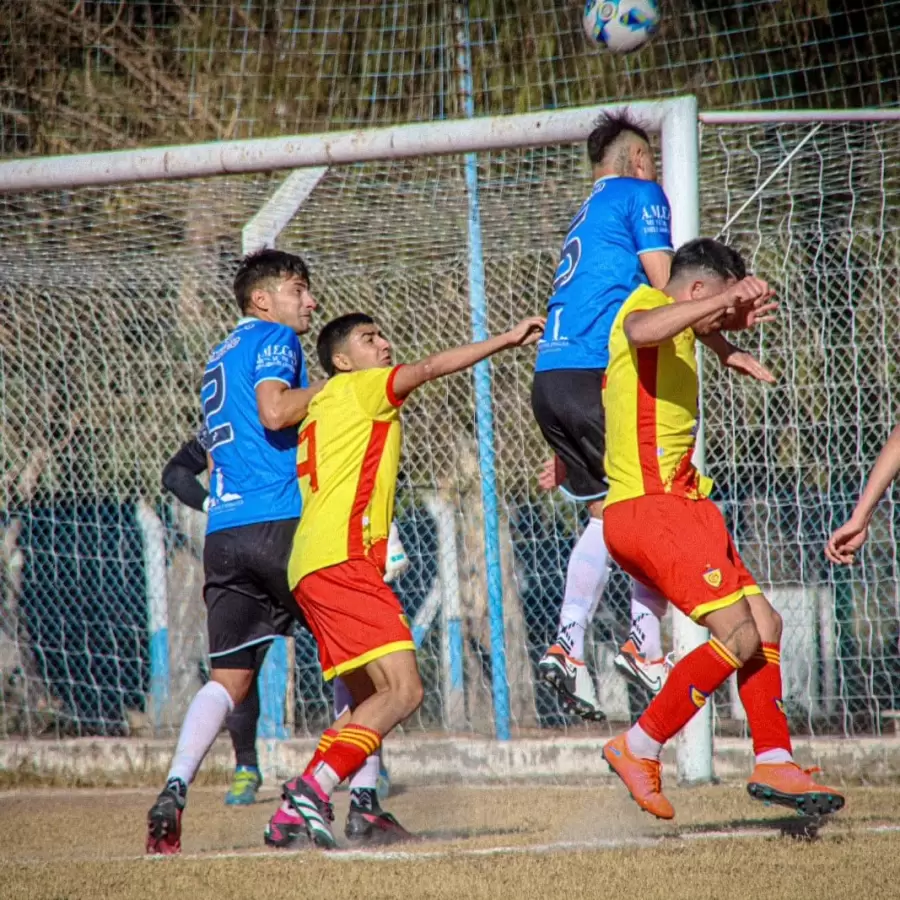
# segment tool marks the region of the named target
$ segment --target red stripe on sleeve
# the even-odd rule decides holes
[[[645,494],[664,492],[664,487],[660,477],[660,468],[657,453],[657,381],[659,348],[655,347],[639,347],[637,351],[637,438],[640,464]]]
[[[348,555],[350,559],[365,557],[363,516],[369,504],[375,485],[378,469],[392,422],[374,421],[372,424],[370,437],[361,466],[357,489],[351,509],[348,533]]]
[[[386,387],[386,392],[387,398],[391,405],[398,408],[403,404],[405,398],[398,398],[394,391],[394,381],[398,372],[403,366],[399,365],[394,367],[389,376]]]

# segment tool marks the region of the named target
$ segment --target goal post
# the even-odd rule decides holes
[[[323,260],[333,284],[325,301],[329,315],[347,303],[366,303],[400,329],[402,304],[364,280],[365,252],[377,257],[377,270],[397,289],[468,296],[469,319],[464,330],[437,305],[429,321],[418,321],[401,340],[406,352],[423,352],[505,326],[524,314],[543,311],[562,235],[591,181],[582,145],[601,112],[627,109],[661,141],[663,183],[673,206],[673,236],[677,245],[699,234],[697,106],[693,96],[673,99],[378,129],[0,162],[0,217],[29,216],[37,209],[23,256],[40,266],[73,265],[97,278],[92,246],[129,246],[124,259],[165,290],[174,287],[191,336],[180,339],[179,378],[161,386],[170,403],[138,480],[124,485],[125,474],[99,474],[94,490],[154,496],[158,475],[149,461],[163,459],[183,440],[196,406],[188,374],[200,372],[204,355],[230,318],[226,300],[214,308],[215,328],[202,315],[203,301],[169,263],[155,262],[153,205],[171,193],[195,204],[192,222],[166,226],[167,260],[185,253],[185,267],[215,265],[223,228],[213,221],[223,203],[237,201],[245,213],[230,239],[243,252],[267,245],[297,246],[312,259],[314,274]],[[511,499],[530,488],[540,448],[524,399],[530,368],[524,357],[518,362],[492,361],[493,382],[465,389],[465,403],[449,394],[424,402],[409,426],[414,487],[440,499],[421,506],[455,510],[459,554],[457,574],[447,575],[447,554],[438,545],[436,558],[460,605],[438,618],[448,631],[434,638],[466,649],[446,654],[457,698],[464,677],[466,727],[483,729],[478,697],[491,694],[490,732],[503,739],[545,716],[535,711],[533,673],[529,660],[538,639],[520,600],[529,585],[519,583],[512,534],[518,524]],[[696,782],[711,775],[711,715],[706,709],[678,750],[682,778]],[[163,627],[172,641],[178,599],[168,591],[168,623],[160,622],[160,603],[154,603],[150,622],[155,635],[150,677],[156,697],[175,699],[176,691],[164,691],[159,680],[174,675],[178,655],[160,651]],[[490,436],[491,445],[474,454],[474,482],[486,485],[498,500],[496,512],[474,503],[463,481],[470,459],[455,448],[469,430]],[[275,695],[289,698],[283,653],[273,654],[266,681]],[[422,728],[448,728],[447,693],[440,687],[431,718]],[[466,170],[485,185],[479,209],[466,211]],[[485,309],[479,315],[471,281],[480,266],[485,274]],[[125,420],[114,426],[131,435],[117,450],[120,456],[139,445],[140,435]],[[701,635],[677,625],[675,642],[684,650]],[[482,219],[483,243],[470,241],[475,215]],[[67,216],[85,215],[76,235],[67,233]],[[355,189],[362,198],[359,211],[341,208]],[[12,286],[23,268],[8,266],[2,281]],[[428,212],[453,226],[450,233],[427,221]],[[493,641],[485,623],[505,629],[505,639]],[[284,179],[247,180],[274,171],[289,171]],[[363,210],[372,178],[379,181],[369,209]],[[113,669],[127,651],[118,645],[108,666]],[[217,298],[228,293],[222,280],[215,282]],[[475,165],[465,168],[464,154],[475,154]],[[419,316],[424,293],[408,314]],[[526,191],[542,194],[536,205],[527,199]],[[114,231],[139,225],[133,236]],[[492,428],[471,428],[478,421],[492,422]],[[92,362],[100,372],[111,362]],[[276,722],[267,732],[283,735]],[[167,272],[179,285],[165,285]],[[178,218],[168,209],[166,224]],[[78,349],[90,361],[90,347]]]

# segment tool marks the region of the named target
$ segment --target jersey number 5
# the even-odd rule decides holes
[[[553,293],[569,282],[574,275],[581,258],[582,252],[581,238],[573,234],[585,220],[587,216],[588,207],[587,202],[579,212],[571,223],[567,238],[562,250],[561,256],[552,285]]]
[[[316,466],[316,444],[315,429],[316,423],[314,420],[300,432],[298,440],[298,459],[300,454],[300,449],[306,444],[306,452],[305,459],[297,464],[297,474],[298,480],[308,476],[310,481],[310,490],[314,492],[318,490]]]

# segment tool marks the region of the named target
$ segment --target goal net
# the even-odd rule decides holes
[[[0,736],[169,733],[206,670],[201,558],[204,518],[160,493],[161,466],[197,426],[199,379],[206,354],[237,317],[230,284],[245,228],[291,176],[261,174],[0,195],[0,291],[6,311],[0,328],[0,458],[3,522]],[[701,232],[732,241],[779,290],[781,320],[742,342],[779,375],[771,390],[734,378],[706,359],[703,402],[706,464],[741,550],[785,619],[785,691],[793,726],[811,735],[877,733],[900,697],[900,624],[892,502],[881,507],[861,567],[832,573],[821,552],[828,531],[842,521],[893,421],[900,247],[899,122],[786,123],[712,122],[701,127]],[[569,551],[579,531],[581,510],[537,491],[535,475],[547,453],[530,414],[531,350],[494,357],[491,368],[499,559],[491,563],[486,543],[475,385],[468,373],[428,386],[408,408],[397,519],[412,565],[396,587],[416,629],[426,701],[407,731],[494,733],[497,654],[489,630],[489,568],[499,569],[512,735],[583,729],[536,679],[535,663],[554,633]],[[374,313],[402,361],[471,339],[472,212],[463,154],[334,166],[323,172],[272,239],[309,259],[320,324],[350,309]],[[479,153],[475,158],[488,331],[495,332],[544,310],[562,239],[591,182],[581,142]],[[612,720],[628,721],[646,701],[616,675],[610,660],[627,629],[627,585],[615,572],[590,642],[602,705]],[[297,633],[294,724],[299,734],[315,733],[330,713],[310,638]],[[737,697],[725,690],[716,698],[715,721],[722,735],[744,728]],[[167,671],[160,669],[151,644],[164,608]],[[153,679],[165,678],[166,710],[152,707]]]

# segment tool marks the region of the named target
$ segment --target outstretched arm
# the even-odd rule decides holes
[[[629,342],[636,347],[655,345],[670,339],[688,328],[693,328],[697,334],[705,334],[718,329],[727,316],[735,320],[735,310],[754,306],[761,298],[772,296],[766,282],[749,275],[721,293],[705,299],[672,303],[668,305],[648,310],[639,310],[629,314],[624,323],[624,329]]]
[[[511,330],[481,342],[470,344],[436,353],[416,363],[400,366],[396,371],[392,387],[396,398],[402,399],[426,382],[467,369],[484,359],[502,350],[537,343],[544,329],[546,320],[542,317],[531,317],[524,320]]]
[[[825,553],[828,559],[837,564],[851,564],[854,560],[856,551],[860,549],[867,539],[869,523],[875,508],[900,471],[900,425],[896,425],[875,462],[863,491],[849,520],[832,534],[826,546]]]

